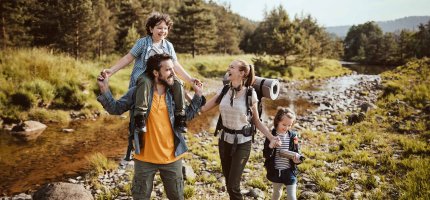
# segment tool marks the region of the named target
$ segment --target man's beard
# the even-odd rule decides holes
[[[167,81],[167,79],[172,78],[174,75],[173,74],[169,76],[165,79],[164,77],[159,77],[158,80],[160,83],[167,87],[169,87],[173,86],[173,81],[170,85]]]

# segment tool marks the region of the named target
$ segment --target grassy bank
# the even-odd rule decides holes
[[[427,199],[430,195],[430,149],[429,145],[430,133],[430,82],[428,78],[430,74],[430,59],[410,62],[391,71],[386,72],[381,75],[384,89],[377,103],[378,108],[368,112],[365,121],[351,126],[341,124],[336,130],[340,133],[320,134],[310,131],[303,132],[302,137],[307,140],[308,146],[304,146],[303,151],[310,159],[299,167],[302,171],[314,177],[321,192],[321,197],[325,196],[324,192],[329,192],[337,185],[348,185],[348,192],[342,195],[348,199],[352,198],[357,191],[361,191],[361,197],[365,199]],[[317,148],[328,144],[328,151]],[[328,171],[326,166],[340,166]]]

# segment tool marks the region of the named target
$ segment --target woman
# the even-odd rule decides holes
[[[222,96],[222,89],[210,100],[201,108],[201,112],[209,110],[219,104],[222,121],[222,133],[219,140],[219,151],[223,173],[226,179],[226,184],[227,190],[231,199],[243,199],[240,190],[240,182],[242,173],[250,155],[252,135],[250,134],[251,130],[251,122],[271,141],[271,145],[277,146],[281,145],[280,141],[272,135],[268,128],[262,124],[258,117],[257,105],[258,101],[256,92],[252,89],[251,113],[248,112],[246,99],[248,88],[252,87],[255,80],[254,67],[242,60],[235,60],[230,65],[227,71],[228,76],[227,80],[230,81],[230,87],[226,93]]]

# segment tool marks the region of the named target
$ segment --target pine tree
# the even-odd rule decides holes
[[[32,17],[32,12],[30,12],[30,8],[34,5],[34,2],[30,0],[2,0],[0,4],[0,27],[1,31],[0,38],[0,48],[5,48],[11,46],[20,47],[18,46],[28,47],[32,42],[32,36],[30,32],[30,24]]]
[[[240,27],[239,21],[235,19],[235,17],[229,7],[225,6],[220,6],[214,3],[215,2],[210,2],[209,5],[215,16],[217,20],[217,30],[216,39],[217,43],[215,48],[217,53],[230,54],[236,54],[240,53],[239,44],[240,35],[239,31],[239,25]]]
[[[95,45],[94,42],[94,31],[93,26],[95,21],[94,17],[94,13],[92,9],[92,4],[91,0],[76,0],[74,1],[66,2],[59,8],[64,17],[62,19],[63,29],[59,31],[62,36],[60,43],[60,48],[72,54],[75,59],[77,59],[84,56],[88,56],[93,50]]]
[[[174,43],[176,48],[178,52],[184,52],[191,53],[193,57],[197,54],[201,54],[213,52],[213,49],[215,45],[215,37],[216,31],[215,22],[215,18],[213,15],[201,0],[185,0],[181,6],[178,10],[177,17],[177,22],[173,29],[174,34],[170,37]]]
[[[94,29],[95,29],[94,37],[95,39],[95,54],[99,57],[104,54],[108,54],[114,51],[115,45],[116,30],[114,26],[116,20],[110,10],[107,8],[105,0],[93,0],[93,10],[95,10],[96,21]]]
[[[119,11],[117,14],[118,23],[117,30],[118,34],[117,35],[117,45],[116,49],[122,52],[126,52],[130,50],[126,48],[125,43],[125,39],[127,35],[128,31],[132,26],[134,24],[135,27],[140,36],[143,37],[146,33],[145,22],[146,24],[146,19],[149,14],[150,10],[148,6],[147,9],[144,9],[143,5],[147,5],[147,2],[134,0],[130,0],[128,1],[121,1],[119,7]]]
[[[135,43],[140,37],[140,36],[137,31],[138,30],[134,27],[134,23],[131,28],[128,31],[128,33],[125,39],[125,48],[127,49],[131,49]]]

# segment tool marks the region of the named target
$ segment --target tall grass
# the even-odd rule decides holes
[[[14,120],[24,120],[29,117],[27,112],[36,109],[54,108],[61,109],[73,109],[78,110],[92,105],[87,105],[87,100],[91,98],[95,98],[94,90],[95,86],[95,79],[101,67],[96,63],[85,61],[78,61],[66,55],[58,54],[54,54],[46,49],[33,48],[31,49],[6,49],[0,52],[0,89],[1,93],[0,98],[2,102],[0,116],[7,119]],[[24,113],[19,115],[15,113]]]
[[[117,165],[113,160],[109,160],[104,154],[100,153],[95,153],[91,155],[86,157],[86,158],[90,165],[92,170],[96,172],[96,174],[98,174],[102,173],[106,170],[111,170],[116,168],[117,166]]]

